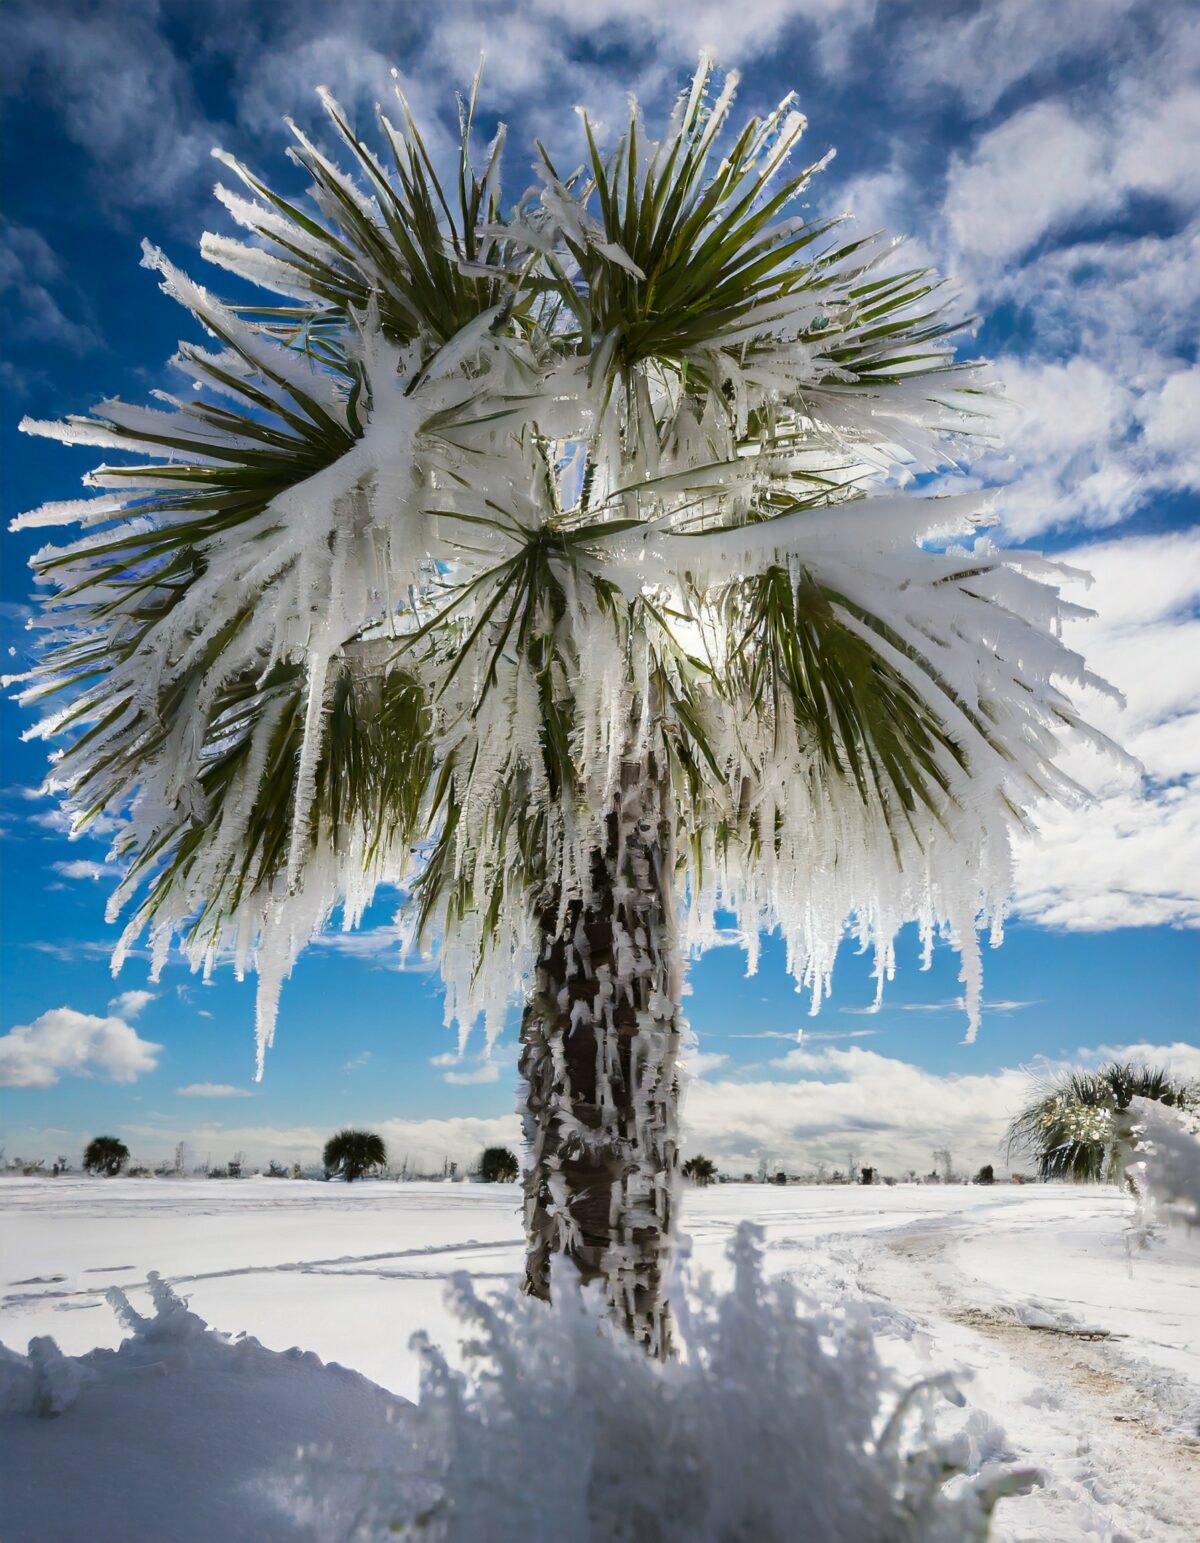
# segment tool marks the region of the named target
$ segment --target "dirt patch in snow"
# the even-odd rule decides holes
[[[952,1253],[958,1228],[918,1226],[883,1241],[866,1265],[881,1293],[925,1321],[940,1346],[951,1346],[950,1326],[982,1337],[993,1348],[982,1359],[994,1362],[998,1350],[1026,1385],[1031,1377],[1036,1386],[1021,1402],[1037,1408],[1036,1420],[1046,1433],[1056,1426],[1065,1442],[1076,1441],[1080,1460],[1075,1478],[1113,1529],[1104,1535],[1121,1543],[1185,1543],[1200,1535],[1200,1398],[1194,1385],[1124,1351],[1124,1337],[1097,1326],[1022,1320],[1020,1310],[985,1310],[965,1300],[967,1282],[959,1281]],[[1019,1422],[1002,1415],[1010,1435],[1019,1435]]]

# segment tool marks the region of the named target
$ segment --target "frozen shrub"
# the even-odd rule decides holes
[[[499,1536],[564,1543],[745,1543],[799,1538],[829,1543],[888,1543],[892,1540],[956,1543],[987,1537],[990,1507],[1020,1481],[1012,1474],[990,1484],[958,1475],[964,1454],[930,1438],[929,1411],[946,1387],[939,1378],[906,1390],[898,1388],[878,1356],[866,1316],[804,1311],[790,1283],[764,1280],[758,1230],[744,1225],[731,1249],[736,1280],[725,1297],[705,1289],[680,1319],[683,1358],[657,1365],[608,1327],[596,1297],[556,1278],[553,1307],[510,1293],[483,1300],[465,1275],[453,1281],[454,1308],[470,1329],[466,1373],[453,1370],[438,1350],[418,1335],[424,1366],[415,1440],[441,1494],[419,1519],[420,1535],[459,1543],[488,1543]]]
[[[1146,1098],[1133,1098],[1129,1110],[1130,1133],[1135,1144],[1136,1160],[1130,1163],[1129,1168],[1139,1193],[1170,1221],[1192,1228],[1200,1227],[1200,1115],[1194,1102],[1191,1108],[1170,1107]]]

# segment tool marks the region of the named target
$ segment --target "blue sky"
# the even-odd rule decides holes
[[[575,102],[614,123],[631,88],[650,112],[671,102],[703,44],[743,73],[742,109],[759,110],[794,88],[809,119],[812,156],[838,148],[813,200],[910,237],[911,256],[948,270],[980,327],[971,348],[994,356],[1011,402],[998,423],[1008,448],[982,460],[976,474],[1000,488],[1001,539],[1070,555],[1095,578],[1083,600],[1101,613],[1071,637],[1126,694],[1125,708],[1089,702],[1093,717],[1143,759],[1146,783],[1082,758],[1077,773],[1098,795],[1088,809],[1046,813],[1042,839],[1019,852],[1016,913],[1003,949],[987,958],[987,1010],[978,1044],[963,1046],[954,956],[943,948],[923,975],[908,937],[882,1013],[869,1015],[868,962],[845,950],[829,1003],[810,1021],[772,944],[751,981],[735,948],[721,948],[693,966],[687,1012],[700,1042],[686,1114],[692,1142],[729,1165],[840,1163],[848,1149],[900,1172],[946,1142],[966,1161],[988,1161],[1026,1064],[1142,1044],[1197,1072],[1196,926],[1200,923],[1200,620],[1200,372],[1196,357],[1200,221],[1200,16],[1175,0],[1015,0],[962,4],[891,0],[751,0],[661,8],[619,0],[474,5],[134,0],[96,4],[10,4],[4,57],[8,219],[0,228],[6,345],[0,368],[4,515],[77,492],[87,456],[16,433],[20,416],[54,417],[114,394],[138,400],[158,383],[181,319],[137,261],[144,234],[219,292],[231,286],[194,253],[201,231],[227,227],[212,197],[214,143],[286,184],[284,113],[316,126],[315,85],[328,85],[364,126],[394,64],[436,148],[484,47],[483,117],[510,123],[506,187],[513,199],[525,188],[533,136],[577,159]],[[138,956],[110,980],[103,838],[68,841],[51,802],[32,796],[45,770],[45,746],[20,742],[30,716],[6,699],[0,707],[3,850],[3,1033],[0,1139],[10,1154],[72,1152],[101,1126],[152,1158],[185,1137],[197,1155],[308,1156],[336,1124],[372,1122],[401,1154],[469,1157],[484,1139],[513,1139],[514,1032],[492,1063],[432,1064],[452,1051],[435,974],[397,967],[388,905],[376,905],[362,934],[312,948],[285,989],[279,1034],[262,1085],[253,1085],[252,986],[221,974],[206,987],[173,962],[154,986]],[[0,643],[15,671],[28,656],[29,536],[5,536]]]

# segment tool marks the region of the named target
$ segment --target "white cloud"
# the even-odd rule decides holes
[[[1130,83],[1124,102],[1108,100],[1102,112],[1083,97],[1042,100],[1015,113],[981,135],[968,154],[951,158],[942,213],[959,268],[985,289],[1003,277],[1013,261],[1049,236],[1058,235],[1083,218],[1093,223],[1115,213],[1132,194],[1155,195],[1193,209],[1200,196],[1200,92],[1190,85],[1149,95],[1146,82]]]
[[[120,877],[120,870],[110,864],[88,859],[72,859],[54,862],[51,866],[53,871],[65,878],[76,880],[87,880],[114,879]]]
[[[1007,1124],[1029,1095],[1032,1084],[1028,1071],[1012,1067],[988,1074],[937,1075],[908,1062],[859,1047],[808,1050],[802,1046],[771,1063],[778,1075],[768,1079],[695,1083],[688,1093],[685,1128],[688,1151],[703,1152],[733,1174],[755,1169],[760,1157],[791,1171],[812,1171],[821,1161],[831,1168],[844,1165],[851,1149],[863,1161],[899,1177],[911,1167],[922,1173],[930,1169],[934,1147],[949,1147],[960,1171],[972,1172],[984,1163],[1003,1163]],[[1148,1044],[1080,1049],[1067,1064],[1092,1066],[1114,1057],[1166,1065],[1185,1078],[1200,1073],[1200,1048],[1181,1044]],[[1039,1075],[1058,1069],[1048,1061],[1035,1068]]]
[[[1017,850],[1017,905],[1022,915],[1046,925],[1078,930],[1103,930],[1126,925],[1200,925],[1200,712],[1200,619],[1200,529],[1094,543],[1063,554],[1065,561],[1093,575],[1092,588],[1069,582],[1064,592],[1096,608],[1096,620],[1068,622],[1065,640],[1085,651],[1091,665],[1126,694],[1124,707],[1089,692],[1085,715],[1141,759],[1148,777],[1144,786],[1106,761],[1082,752],[1071,760],[1071,773],[1097,793],[1096,801],[1081,807],[1037,809],[1038,838],[1020,841]]]
[[[364,1067],[372,1060],[372,1052],[364,1051],[344,1062],[340,1069],[344,1073],[351,1073]]]
[[[220,1155],[244,1150],[251,1164],[265,1163],[270,1158],[317,1162],[331,1133],[330,1126],[227,1125],[209,1121],[192,1127],[167,1121],[124,1124],[120,1132],[129,1140],[134,1140],[148,1161],[170,1155],[181,1139],[198,1152],[212,1151],[216,1161]],[[407,1157],[410,1169],[440,1172],[444,1160],[456,1161],[462,1169],[473,1163],[486,1145],[503,1145],[519,1152],[521,1148],[520,1125],[515,1113],[496,1117],[449,1117],[441,1119],[377,1119],[364,1116],[356,1121],[383,1135],[391,1163],[398,1168]]]
[[[960,1166],[974,1168],[997,1158],[1007,1124],[1027,1088],[1026,1077],[1016,1068],[989,1075],[938,1076],[905,1062],[855,1046],[814,1050],[798,1047],[772,1063],[778,1075],[753,1081],[697,1082],[687,1097],[686,1140],[690,1151],[702,1151],[732,1173],[754,1169],[760,1157],[793,1170],[811,1171],[819,1162],[842,1167],[851,1148],[862,1160],[897,1176],[912,1168],[924,1173],[931,1165],[933,1147],[949,1146]]]
[[[958,268],[999,270],[1048,234],[1061,229],[1085,211],[1093,214],[1111,207],[1121,192],[1104,175],[1106,138],[1100,128],[1082,120],[1059,102],[1045,102],[1029,107],[982,136],[969,156],[952,159],[943,211],[958,258]]]
[[[157,993],[142,989],[132,989],[121,993],[107,1004],[117,1016],[127,1019],[136,1018],[149,1003],[157,999]]]
[[[838,1009],[843,1013],[857,1015],[873,1015],[880,1012],[907,1012],[928,1013],[951,1012],[963,1013],[966,1009],[964,997],[960,997],[936,1002],[897,1003],[885,1001],[880,1008],[873,1004],[861,1007],[848,1006]],[[1006,1014],[1040,1004],[1039,1000],[1021,1000],[995,999],[982,1002],[982,1011]],[[811,1034],[805,1031],[803,1036],[806,1041],[810,1039],[836,1037],[829,1035]],[[854,1031],[860,1033],[874,1031]]]
[[[505,1057],[506,1046],[498,1041],[475,1057],[467,1059],[457,1052],[444,1052],[429,1058],[429,1064],[442,1072],[441,1080],[450,1085],[461,1086],[485,1085],[497,1082],[500,1078]]]
[[[68,282],[56,254],[38,231],[9,222],[0,222],[0,293],[12,318],[11,335],[79,353],[96,348],[101,340],[90,323],[73,320],[63,310],[55,291],[61,294]]]
[[[485,1085],[497,1082],[500,1078],[502,1069],[499,1060],[486,1060],[460,1070],[448,1070],[443,1073],[442,1080],[448,1084],[460,1086]]]
[[[989,113],[1014,83],[1048,73],[1067,59],[1098,58],[1107,66],[1118,57],[1117,40],[1123,38],[1127,51],[1137,37],[1121,24],[1140,0],[1056,0],[1052,6],[1041,0],[1003,0],[977,7],[972,14],[958,14],[949,25],[944,15],[917,9],[918,23],[902,39],[902,61],[896,72],[897,86],[920,98],[936,87],[951,90],[978,115]],[[1176,10],[1172,0],[1156,0],[1161,11]]]
[[[184,1097],[222,1097],[249,1098],[253,1096],[251,1091],[235,1085],[209,1082],[199,1082],[175,1088],[176,1095]]]
[[[726,1065],[730,1059],[728,1054],[715,1052],[703,1052],[697,1050],[686,1054],[681,1059],[682,1068],[691,1080],[695,1080],[707,1077],[711,1073]]]
[[[0,1039],[0,1085],[18,1087],[50,1087],[64,1075],[91,1077],[100,1076],[116,1082],[132,1083],[142,1073],[154,1070],[163,1046],[141,1039],[134,1028],[119,1017],[88,1015],[65,1006],[45,1012],[30,1025],[17,1026]]]
[[[1077,1057],[1084,1065],[1097,1065],[1108,1061],[1129,1062],[1146,1065],[1152,1068],[1163,1068],[1177,1077],[1190,1081],[1200,1081],[1200,1045],[1181,1042],[1163,1045],[1142,1041],[1134,1043],[1102,1046],[1077,1052]]]
[[[324,933],[314,940],[314,946],[349,957],[368,960],[399,973],[429,973],[437,969],[436,958],[404,952],[411,936],[407,924],[393,921],[372,928]]]
[[[535,0],[535,10],[554,24],[593,38],[607,28],[614,39],[618,36],[638,41],[650,38],[673,51],[679,62],[692,64],[702,47],[712,48],[720,62],[731,66],[758,56],[777,42],[787,26],[799,21],[814,22],[823,66],[832,68],[842,61],[851,38],[875,11],[875,0],[745,0],[734,9],[720,0],[697,0],[693,4],[649,6],[642,0]]]
[[[110,196],[122,203],[170,208],[172,198],[190,186],[198,191],[200,173],[207,172],[211,134],[191,86],[187,69],[164,33],[158,0],[124,0],[119,14],[78,4],[70,9],[30,7],[10,18],[6,39],[7,61],[14,87],[35,99],[42,97],[69,138],[91,158],[95,176]]]

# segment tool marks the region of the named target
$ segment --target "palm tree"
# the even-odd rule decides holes
[[[717,1174],[717,1165],[701,1154],[697,1154],[684,1162],[682,1166],[682,1176],[688,1179],[705,1188]]]
[[[485,1149],[482,1154],[479,1167],[481,1180],[490,1183],[511,1183],[516,1181],[520,1171],[518,1159],[509,1149],[497,1145]]]
[[[117,1138],[109,1136],[97,1136],[90,1141],[84,1151],[82,1166],[86,1172],[111,1177],[118,1176],[129,1158],[129,1151],[126,1145]]]
[[[340,1174],[348,1184],[372,1171],[382,1170],[388,1162],[384,1140],[376,1133],[351,1129],[343,1129],[328,1140],[323,1151],[323,1163],[327,1177]]]
[[[1132,1063],[1111,1062],[1096,1071],[1069,1071],[1037,1084],[1035,1095],[1013,1119],[1008,1131],[1008,1154],[1019,1153],[1036,1163],[1040,1178],[1097,1183],[1119,1183],[1123,1176],[1131,1188],[1135,1188],[1126,1168],[1133,1151],[1133,1135],[1128,1121],[1121,1118],[1136,1096],[1183,1109],[1200,1106],[1200,1090],[1171,1078],[1166,1071]]]
[[[381,115],[383,160],[366,148],[334,101],[324,101],[356,180],[296,130],[315,208],[288,201],[226,156],[249,194],[218,193],[251,242],[206,236],[204,255],[288,301],[264,307],[225,307],[149,247],[144,260],[217,342],[181,345],[178,362],[195,394],[144,408],[108,400],[86,417],[26,429],[152,458],[92,472],[96,500],[35,510],[26,526],[81,519],[85,536],[36,560],[59,629],[26,693],[64,696],[42,729],[71,739],[53,772],[81,826],[105,809],[129,814],[117,851],[128,867],[112,909],[140,894],[116,957],[146,928],[160,967],[178,931],[195,967],[228,955],[259,970],[258,1066],[273,1038],[279,991],[298,953],[338,909],[355,926],[380,885],[396,886],[412,944],[437,947],[449,1016],[464,1034],[482,1014],[489,1049],[515,996],[524,1002],[521,1031],[528,1291],[546,1297],[553,1252],[604,1283],[614,1314],[657,1354],[669,1343],[664,1271],[674,1219],[683,964],[732,912],[754,968],[761,932],[783,932],[791,971],[819,1004],[846,924],[874,951],[881,990],[899,925],[917,919],[928,951],[939,928],[959,946],[972,1035],[980,1005],[979,924],[998,929],[1009,884],[1009,836],[1033,798],[1071,791],[1054,762],[1063,732],[1083,729],[1062,686],[1087,675],[1055,635],[1063,607],[1038,558],[973,542],[980,496],[916,497],[896,489],[965,457],[985,390],[978,367],[958,364],[934,275],[880,265],[889,248],[868,238],[843,241],[801,201],[815,170],[789,164],[806,124],[792,102],[728,135],[735,82],[703,64],[656,142],[637,111],[606,154],[585,117],[586,167],[566,176],[541,151],[540,190],[506,212],[500,196],[501,127],[478,174],[469,154],[475,95],[462,108],[457,187],[447,196],[403,101],[399,128]]]

